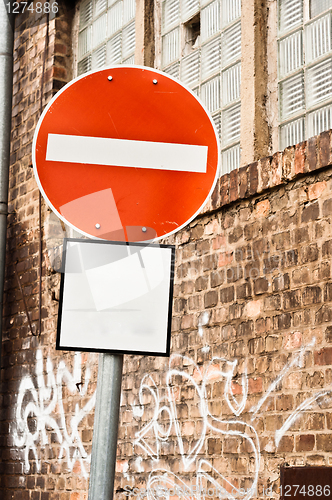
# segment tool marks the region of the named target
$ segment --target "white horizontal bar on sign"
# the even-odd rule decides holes
[[[54,134],[48,134],[46,160],[51,161],[88,164],[142,168],[202,173],[206,172],[208,146],[141,141],[94,137]]]

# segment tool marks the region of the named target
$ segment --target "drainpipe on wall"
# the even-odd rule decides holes
[[[2,326],[3,293],[4,285],[5,264],[6,250],[6,239],[8,204],[8,185],[10,158],[11,117],[12,107],[13,64],[14,17],[14,15],[8,13],[8,1],[6,6],[5,0],[0,0],[0,368],[1,366]]]

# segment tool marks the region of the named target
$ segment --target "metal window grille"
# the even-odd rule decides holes
[[[233,143],[238,141],[240,137],[240,130],[241,108],[239,104],[227,109],[222,112],[222,146],[228,146]]]
[[[78,75],[82,74],[93,69],[101,68],[107,64],[133,64],[134,53],[135,49],[135,22],[134,24],[136,4],[135,0],[84,0],[79,7],[78,63],[77,68]]]
[[[302,67],[303,63],[303,54],[302,41],[303,35],[301,30],[279,41],[278,47],[279,51],[279,74],[281,78],[286,76],[292,73],[296,70]]]
[[[223,173],[240,166],[240,118],[241,114],[240,97],[241,67],[241,0],[163,0],[161,25],[162,35],[162,54],[161,61],[162,69],[174,77],[178,77],[186,84],[200,97],[210,111],[222,142],[222,148],[229,150],[228,154],[222,155],[222,161],[226,161],[222,169]]]
[[[239,164],[240,162],[240,147],[241,146],[237,145],[235,146],[227,149],[223,151],[222,156],[222,161],[223,171],[224,173],[228,173],[232,171],[233,169],[233,165],[235,164]]]
[[[98,69],[96,68],[101,68],[105,65],[106,61],[106,45],[100,46],[97,50],[92,53],[92,67]]]
[[[240,18],[241,14],[241,0],[223,0],[222,3],[222,26],[224,27],[228,25],[237,19]]]
[[[124,2],[120,1],[116,3],[109,9],[108,16],[108,32],[109,36],[113,35],[115,33],[119,30],[120,30],[123,23],[123,3]]]
[[[303,24],[303,0],[279,0],[279,32],[283,33]]]
[[[210,38],[214,35],[220,31],[220,4],[219,0],[215,0],[206,7],[201,10],[201,38],[202,42],[203,42]]]
[[[332,7],[332,0],[312,0],[310,3],[310,13],[311,17],[314,17],[318,15],[328,9]]]
[[[186,21],[191,18],[198,12],[200,7],[199,0],[182,0],[181,7],[181,19],[182,21]]]
[[[202,46],[201,50],[202,70],[201,69],[202,75],[203,80],[207,78],[213,74],[220,71],[221,57],[221,45],[220,36],[208,43]]]
[[[241,23],[239,22],[224,31],[222,37],[222,62],[223,68],[241,57]]]
[[[222,102],[225,106],[239,99],[240,99],[240,94],[241,72],[241,64],[239,63],[226,70],[222,73]]]
[[[279,0],[279,7],[278,16],[280,38],[278,42],[279,92],[280,145],[282,149],[290,145],[296,144],[331,127],[332,81],[332,0],[307,0],[309,7],[309,19],[304,17],[305,12],[303,0]]]
[[[179,28],[176,29],[168,33],[164,36],[162,41],[163,47],[163,51],[162,56],[163,66],[166,66],[175,61],[179,58],[180,47],[179,44]]]
[[[209,111],[213,113],[220,109],[220,77],[218,76],[205,83],[201,87],[201,99],[206,105]]]
[[[317,135],[324,131],[332,128],[332,105],[330,105],[314,111],[308,114],[307,120],[308,124],[308,133],[309,137]]]
[[[304,110],[305,106],[304,93],[304,78],[303,71],[295,76],[288,79],[282,82],[279,87],[280,107],[281,118],[286,119],[295,113]]]
[[[166,32],[175,27],[179,23],[180,5],[179,0],[166,0],[162,5],[162,22],[163,32]]]

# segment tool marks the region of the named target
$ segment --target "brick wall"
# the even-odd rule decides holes
[[[177,245],[171,358],[125,356],[117,464],[116,498],[145,496],[145,489],[149,488],[149,499],[158,498],[157,488],[207,488],[209,498],[220,488],[242,498],[278,498],[280,465],[330,465],[332,445],[332,298],[331,275],[332,233],[331,227],[332,183],[331,133],[327,131],[318,137],[225,175],[219,181],[211,199],[199,217],[169,241]],[[14,88],[6,287],[5,294],[1,405],[1,500],[82,500],[87,498],[97,360],[96,355],[55,352],[55,339],[59,275],[52,269],[47,248],[48,210],[42,201],[43,243],[42,318],[39,332],[39,196],[31,166],[31,140],[41,109],[61,86],[71,78],[71,9],[49,23],[49,41],[45,62],[43,101],[41,106],[40,97],[45,44],[46,20],[28,16],[17,18],[15,45]],[[246,496],[237,493],[237,488],[244,488]],[[32,323],[31,332],[27,318],[27,310]]]
[[[332,203],[331,134],[327,133],[222,177],[204,213],[171,240],[177,245],[177,256],[171,358],[167,360],[134,357],[127,360],[123,386],[123,401],[120,432],[117,490],[119,497],[144,495],[147,488],[151,492],[157,487],[186,489],[185,487],[210,489],[210,496],[220,488],[222,496],[236,488],[244,489],[249,498],[257,496],[247,492],[252,487],[259,497],[279,497],[280,465],[331,465],[332,421],[332,325],[331,261],[332,243],[331,216]]]
[[[58,301],[59,275],[51,268],[48,250],[51,237],[46,229],[50,227],[49,212],[45,204],[41,200],[42,240],[42,277],[41,326],[39,322],[39,262],[40,258],[39,205],[39,191],[33,175],[32,162],[32,141],[35,128],[41,112],[52,96],[71,78],[71,35],[73,12],[70,2],[62,2],[56,19],[37,16],[28,12],[15,18],[13,102],[7,253],[4,310],[4,320],[1,398],[0,442],[1,500],[14,499],[48,500],[52,499],[75,500],[86,497],[93,418],[93,410],[97,360],[96,355],[55,353],[55,342]],[[46,41],[47,21],[49,37]],[[27,319],[28,312],[31,328]]]

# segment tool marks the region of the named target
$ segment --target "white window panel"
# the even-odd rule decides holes
[[[180,72],[181,76],[181,81],[191,87],[193,87],[199,83],[199,76],[200,72],[199,61],[199,57],[200,55],[198,50],[192,54],[182,59]]]
[[[201,27],[200,25],[201,32],[201,36],[202,42],[206,41],[209,38],[220,31],[220,4],[219,0],[216,0],[208,5],[208,6],[201,10]]]
[[[91,26],[80,32],[78,38],[78,58],[79,60],[86,54],[91,50]]]
[[[220,42],[220,37],[217,37],[212,41],[202,46],[201,51],[201,76],[203,80],[220,70],[221,59]]]
[[[95,8],[94,15],[97,16],[102,13],[106,9],[107,5],[107,0],[95,0]]]
[[[168,65],[179,58],[179,27],[164,36],[162,40],[162,57],[163,67]]]
[[[107,44],[107,64],[116,64],[121,62],[122,56],[122,46],[121,33],[120,33],[109,40]]]
[[[302,43],[303,34],[302,30],[301,30],[279,41],[278,47],[279,51],[279,74],[280,78],[284,77],[298,69],[303,65],[303,47]]]
[[[78,76],[87,72],[91,70],[91,55],[90,55],[78,63]]]
[[[218,137],[221,138],[221,114],[220,112],[217,114],[212,116],[213,120],[213,121],[215,125]]]
[[[227,109],[222,112],[222,144],[224,147],[230,144],[239,140],[240,136],[241,105],[239,104]]]
[[[231,63],[237,59],[241,56],[241,23],[239,22],[230,28],[224,31],[222,35],[222,66],[224,67]]]
[[[331,7],[332,7],[332,0],[311,0],[310,3],[310,17],[312,18]]]
[[[300,142],[304,141],[304,116],[298,119],[286,124],[281,127],[280,132],[280,143],[281,149],[284,149],[289,146],[300,143]]]
[[[176,63],[164,70],[166,73],[175,78],[179,79],[180,73],[180,63],[176,62],[178,63]]]
[[[126,65],[134,65],[135,63],[135,55],[130,56],[128,59],[127,59],[123,61],[123,64]]]
[[[135,18],[136,8],[136,1],[134,0],[123,0],[123,23],[125,24],[131,20]]]
[[[135,22],[133,22],[125,28],[123,29],[122,36],[122,54],[123,58],[126,58],[134,52],[135,48]]]
[[[123,21],[123,2],[124,1],[120,0],[109,9],[108,14],[108,32],[109,36],[121,29]]]
[[[240,18],[241,14],[241,0],[222,0],[222,27],[226,26],[237,19]]]
[[[322,17],[306,26],[306,32],[305,30],[306,40],[306,64],[314,60],[327,53],[331,50],[331,15],[330,13],[327,15]]]
[[[303,21],[303,4],[302,0],[279,0],[279,31],[282,33],[286,32],[296,27],[301,25]]]
[[[80,7],[80,14],[79,25],[80,29],[87,25],[92,19],[92,15],[93,7],[92,0],[88,0],[84,2],[83,2]]]
[[[223,106],[225,106],[236,100],[240,98],[241,73],[241,63],[238,63],[222,73],[222,100]]]
[[[105,40],[106,36],[106,14],[104,14],[95,21],[93,22],[92,27],[92,44],[93,48],[98,46],[99,44]]]
[[[203,102],[211,113],[213,113],[219,109],[220,109],[220,78],[219,76],[207,82],[201,86],[201,98]]]
[[[179,24],[180,20],[180,5],[179,0],[165,0],[162,5],[162,20],[163,20],[162,24],[163,34]]]
[[[230,173],[231,171],[240,167],[240,145],[238,144],[222,152],[222,174]]]
[[[92,70],[100,68],[104,66],[106,62],[106,45],[102,46],[92,53]]]
[[[181,0],[181,21],[185,21],[189,19],[195,15],[199,10],[199,0]]]
[[[280,83],[279,91],[280,98],[279,102],[281,103],[280,109],[281,117],[283,120],[295,113],[304,109],[305,105],[304,94],[304,88],[303,71],[297,75],[286,80]]]
[[[323,108],[314,111],[308,114],[307,121],[307,137],[311,137],[319,134],[324,131],[332,128],[332,104]]]
[[[308,108],[327,99],[332,96],[332,58],[322,62],[307,70],[306,83],[307,81],[306,90],[307,102]]]

